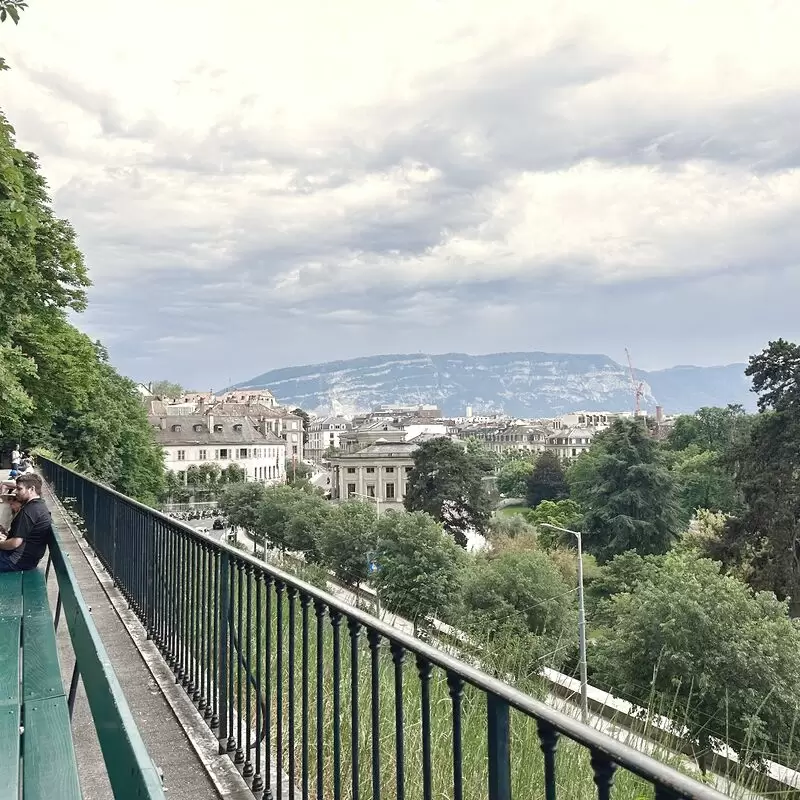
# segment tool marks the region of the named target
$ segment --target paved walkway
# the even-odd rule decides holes
[[[92,612],[92,616],[149,753],[163,774],[164,787],[170,800],[252,797],[236,791],[218,791],[211,779],[204,761],[215,762],[216,751],[201,760],[157,682],[88,559],[80,542],[72,534],[59,506],[45,488],[45,496],[84,597]],[[81,683],[77,696],[73,720],[73,729],[81,786],[86,800],[104,800],[113,798],[88,704]],[[74,659],[66,626],[62,621],[58,634],[59,652],[65,684],[69,685]],[[56,582],[52,573],[49,582],[51,604],[55,609]]]

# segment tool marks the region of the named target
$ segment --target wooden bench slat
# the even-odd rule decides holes
[[[33,702],[26,702],[24,706],[23,765],[24,800],[41,800],[57,797],[61,800],[80,800],[81,796],[70,721],[65,697],[56,697]]]
[[[22,703],[40,700],[46,698],[63,697],[65,693],[58,657],[54,628],[47,596],[44,574],[36,570],[24,574],[23,584],[22,657]]]
[[[0,573],[0,617],[18,617],[22,615],[22,577],[23,573],[17,572]]]
[[[11,704],[19,706],[21,702],[20,695],[20,644],[21,618],[0,618],[0,707]]]
[[[0,707],[0,798],[16,798],[19,784],[20,750],[21,743],[20,736],[20,706],[8,704]]]

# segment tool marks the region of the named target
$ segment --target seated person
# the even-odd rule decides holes
[[[0,542],[0,573],[36,569],[52,537],[52,525],[51,516],[41,495],[42,481],[41,476],[33,473],[18,476],[16,482],[16,501],[22,506],[11,523],[8,530],[2,529],[0,533],[4,538]]]

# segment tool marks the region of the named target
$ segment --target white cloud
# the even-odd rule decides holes
[[[132,281],[164,288],[157,306],[171,310],[152,320],[142,342],[182,342],[184,322],[211,301],[233,332],[254,309],[312,309],[319,325],[352,327],[380,325],[378,306],[392,292],[402,299],[391,312],[410,326],[458,317],[467,287],[503,286],[475,319],[480,328],[523,314],[508,286],[521,281],[574,287],[574,291],[664,278],[691,279],[747,267],[797,269],[800,240],[794,224],[800,202],[800,153],[795,144],[800,115],[800,61],[795,40],[800,24],[800,3],[708,0],[611,0],[602,4],[573,0],[434,0],[243,2],[231,8],[209,0],[174,0],[140,12],[119,0],[74,0],[68,4],[31,4],[17,28],[3,26],[3,52],[14,69],[2,76],[2,102],[23,146],[39,152],[59,210],[73,219],[103,306],[91,329],[110,332]]]

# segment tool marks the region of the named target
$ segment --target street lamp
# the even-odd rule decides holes
[[[571,534],[576,537],[578,550],[578,589],[579,611],[579,664],[581,688],[581,716],[584,723],[588,722],[587,662],[586,653],[586,626],[584,600],[583,569],[582,558],[582,534],[576,531],[547,523],[538,523],[543,527]]]

